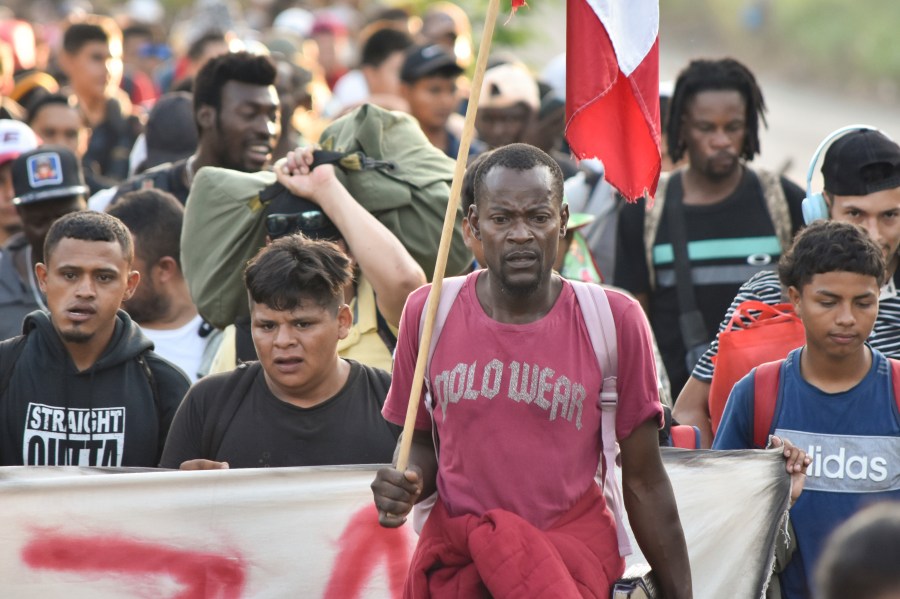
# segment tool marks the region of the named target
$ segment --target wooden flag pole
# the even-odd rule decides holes
[[[431,341],[434,322],[441,292],[461,191],[463,177],[474,130],[475,118],[492,39],[499,8],[499,0],[489,0],[481,41],[478,52],[473,80],[462,133],[433,276],[431,289],[429,293],[423,331],[421,335],[406,417],[396,467],[401,472],[407,469],[416,418],[424,379],[427,356]]]

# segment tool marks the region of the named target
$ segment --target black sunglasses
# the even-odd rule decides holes
[[[305,231],[321,229],[331,225],[330,221],[324,213],[318,210],[312,210],[303,212],[288,214],[275,213],[267,216],[265,222],[268,235],[273,239],[300,231]]]

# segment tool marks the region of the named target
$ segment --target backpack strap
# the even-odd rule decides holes
[[[644,248],[651,289],[655,289],[656,285],[655,274],[655,270],[653,267],[653,248],[663,213],[667,188],[667,185],[673,173],[661,173],[655,194],[651,203],[648,199],[644,220]]]
[[[616,478],[615,472],[618,461],[618,447],[616,431],[616,418],[618,398],[617,385],[617,376],[618,364],[616,326],[606,292],[601,286],[569,280],[573,287],[603,379],[599,400],[601,411],[601,429],[603,448],[603,456],[606,467],[606,471],[603,478],[603,490],[609,501],[610,507],[616,521],[617,533],[620,555],[625,556],[633,552],[624,524],[624,502]]]
[[[234,320],[235,334],[235,350],[236,364],[254,361],[258,359],[252,339],[250,316],[239,316]]]
[[[377,332],[381,340],[385,345],[389,352],[393,355],[396,349],[397,339],[383,315],[376,307]]]
[[[754,447],[762,449],[768,445],[768,438],[772,425],[778,401],[780,372],[784,359],[759,365],[755,370],[754,379]],[[894,399],[900,413],[900,360],[888,359],[891,366],[891,374]]]
[[[370,282],[363,277],[355,284],[356,298],[353,326],[359,325],[362,330],[369,330],[374,319],[374,328],[379,338],[392,357],[396,349],[397,339],[389,324],[379,309],[377,302],[377,296]]]
[[[677,196],[666,203],[664,213],[667,223],[667,229],[674,256],[675,284],[679,311],[678,322],[683,344],[686,350],[689,361],[693,361],[698,347],[706,348],[709,344],[709,335],[703,314],[698,308],[696,290],[694,284],[688,247],[687,228],[684,211],[683,198]]]
[[[754,167],[748,167],[756,176],[760,184],[767,210],[783,252],[787,251],[791,246],[793,240],[792,223],[788,202],[779,176],[766,170]],[[650,275],[650,281],[651,289],[655,288],[655,279],[653,266],[653,248],[664,208],[667,185],[673,175],[680,171],[661,174],[652,205],[648,205],[645,215],[644,228],[644,245],[647,264]]]
[[[790,211],[786,196],[779,176],[765,169],[749,167],[759,180],[768,213],[782,249],[782,253],[786,253],[792,244],[793,237]]]
[[[138,355],[136,359],[147,379],[150,387],[158,419],[162,414],[160,396],[157,381],[145,357],[149,349]]]
[[[466,276],[443,278],[440,296],[427,355],[424,380],[426,388],[425,406],[433,420],[433,398],[429,374],[431,363],[435,349],[444,325],[451,309],[465,282]],[[420,344],[424,328],[425,319],[428,309],[428,301],[426,300],[420,318],[418,330],[418,337]]]
[[[109,202],[110,207],[115,204],[127,193],[140,190],[155,189],[161,189],[167,191],[174,188],[172,184],[174,177],[183,175],[181,169],[172,169],[173,162],[166,162],[145,171],[129,182],[124,181],[115,188],[115,192]]]
[[[27,338],[27,333],[4,341],[0,345],[0,398],[4,395],[8,387],[15,369],[16,364],[24,349]],[[155,376],[145,358],[146,353],[152,350],[148,349],[138,355],[136,359],[149,383],[157,413],[161,414],[159,391]]]
[[[754,372],[754,404],[753,408],[754,416],[753,440],[754,448],[763,449],[767,447],[769,434],[772,426],[778,400],[780,372],[784,359],[758,365]]]
[[[4,341],[0,345],[0,399],[4,396],[15,370],[15,366],[24,349],[25,344],[27,340],[27,333]]]
[[[443,278],[439,301],[432,330],[432,335],[428,350],[424,375],[424,382],[426,387],[425,404],[426,409],[431,419],[431,429],[436,459],[438,459],[440,442],[436,429],[433,410],[434,410],[431,384],[429,375],[432,358],[439,338],[450,311],[466,280],[466,276]],[[437,490],[432,495],[422,500],[413,507],[412,517],[414,529],[417,533],[421,533],[424,524],[437,500]],[[421,342],[428,305],[427,298],[419,319],[418,333],[418,346],[421,346]]]
[[[241,404],[247,395],[250,387],[255,379],[260,367],[258,362],[240,363],[229,375],[222,387],[227,395],[221,396],[211,403],[205,416],[201,438],[201,458],[214,460],[219,450],[225,434]]]

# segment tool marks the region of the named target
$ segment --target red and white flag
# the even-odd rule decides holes
[[[567,0],[567,114],[566,137],[573,152],[579,159],[598,158],[603,161],[607,180],[631,202],[647,193],[654,194],[660,173],[659,68],[658,44],[659,12],[658,0]]]

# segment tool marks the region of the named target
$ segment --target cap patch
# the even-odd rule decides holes
[[[37,188],[50,185],[57,185],[63,183],[63,176],[59,154],[53,152],[37,154],[27,158],[27,170],[29,183],[32,188]]]

